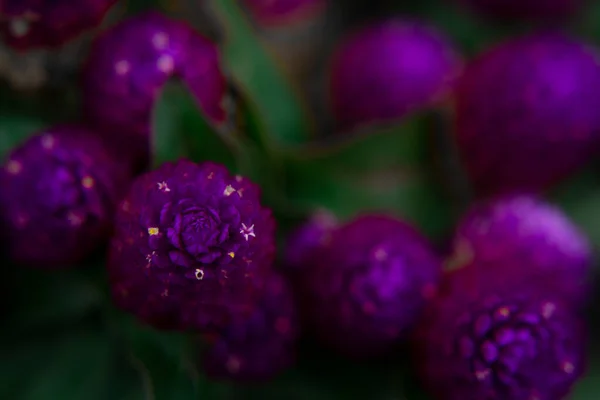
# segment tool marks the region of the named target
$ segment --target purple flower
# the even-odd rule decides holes
[[[203,355],[203,363],[205,372],[211,377],[229,379],[237,381],[264,381],[269,380],[292,365],[295,359],[295,346],[298,335],[298,325],[297,314],[291,288],[288,284],[280,275],[273,273],[266,281],[261,300],[256,308],[250,316],[235,319],[206,351]]]
[[[560,20],[564,19],[580,9],[583,2],[580,0],[457,0],[476,11],[491,17],[501,19],[549,20]]]
[[[123,21],[97,38],[87,61],[83,85],[85,111],[90,120],[108,132],[118,135],[117,140],[122,141],[125,133],[133,143],[134,151],[147,156],[149,150],[148,139],[153,105],[162,87],[170,78],[177,77],[183,81],[197,100],[205,114],[215,122],[224,121],[225,113],[221,105],[226,89],[226,82],[220,67],[219,54],[216,45],[197,33],[184,22],[173,20],[154,12],[147,12]]]
[[[42,268],[59,267],[79,261],[104,242],[110,233],[115,208],[127,188],[129,178],[121,166],[107,150],[99,138],[85,128],[77,126],[56,126],[31,138],[11,153],[0,170],[0,214],[9,254],[16,262]]]
[[[304,312],[314,331],[323,341],[339,351],[353,357],[375,357],[391,348],[415,323],[427,298],[434,293],[440,273],[440,263],[431,246],[422,235],[406,223],[387,216],[372,215],[359,217],[333,231],[331,240],[326,243],[315,256],[313,263],[303,275],[302,299],[306,301]]]
[[[4,42],[17,50],[28,50],[34,48],[59,46],[82,33],[99,25],[101,21],[107,12],[117,0],[0,0],[0,34]]]
[[[413,111],[431,106],[447,94],[460,68],[459,58],[445,38],[432,28],[418,23],[401,20],[390,20],[363,29],[347,38],[341,45],[334,58],[331,74],[331,94],[334,112],[342,128],[351,128],[357,125],[388,121],[400,118]]]
[[[223,166],[208,162],[198,164],[182,160],[175,163],[167,163],[137,179],[120,207],[116,221],[116,233],[111,245],[109,269],[114,301],[121,307],[149,324],[166,329],[187,329],[204,331],[226,325],[232,314],[251,312],[266,273],[271,269],[274,256],[274,221],[270,211],[259,204],[259,188],[242,176],[231,176]]]
[[[323,9],[326,4],[326,0],[243,0],[244,5],[249,9],[255,19],[259,21],[262,25],[285,25],[296,21],[305,19],[310,17]]]
[[[337,224],[335,217],[327,212],[323,211],[316,213],[303,224],[296,228],[290,235],[287,240],[284,258],[286,268],[295,271],[299,271],[307,267],[313,255],[325,242],[331,238],[331,233]]]
[[[507,42],[489,50],[468,66],[458,87],[456,103],[457,111],[457,138],[462,157],[475,187],[482,195],[510,191],[537,191],[545,189],[570,173],[588,160],[600,141],[600,114],[596,111],[600,105],[600,67],[597,51],[559,34],[545,33],[528,36]]]
[[[515,268],[514,274],[517,278],[562,294],[567,298],[576,299],[586,298],[587,279],[590,274],[592,255],[591,245],[588,240],[561,210],[533,196],[525,195],[509,195],[476,204],[463,218],[456,231],[454,241],[454,252],[451,262],[456,267],[474,264],[478,267],[488,269],[498,269],[500,274],[505,274],[508,266]]]
[[[436,299],[432,301],[417,332],[416,358],[422,379],[436,399],[453,400],[529,400],[534,399],[557,400],[564,399],[585,368],[585,331],[582,321],[564,304],[554,298],[551,294],[528,289],[518,285],[499,285],[482,274],[474,279],[470,274],[481,270],[469,269],[451,275]]]

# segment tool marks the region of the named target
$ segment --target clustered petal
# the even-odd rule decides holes
[[[171,19],[155,12],[145,12],[125,20],[97,37],[92,47],[84,73],[83,90],[84,110],[92,122],[119,136],[119,140],[123,141],[123,135],[135,135],[131,140],[136,147],[131,150],[147,154],[152,108],[160,90],[169,79],[177,76],[185,83],[206,115],[215,122],[224,121],[225,113],[222,104],[226,89],[226,82],[220,68],[219,54],[216,45],[183,22]]]
[[[458,56],[446,38],[429,26],[410,21],[393,19],[364,28],[347,38],[340,46],[334,58],[331,73],[331,94],[334,113],[342,128],[350,128],[359,125],[399,119],[413,111],[429,107],[447,96],[460,69],[461,64]]]
[[[486,279],[485,273],[474,274],[474,268],[457,272],[445,282],[436,299],[429,305],[422,324],[417,331],[417,347],[416,358],[422,380],[436,398],[448,400],[478,400],[482,399],[499,400],[564,399],[585,369],[585,331],[583,323],[571,309],[546,290],[530,286],[499,285]]]
[[[233,313],[246,313],[251,311],[266,273],[271,269],[274,256],[274,221],[270,211],[260,205],[258,187],[241,176],[231,176],[224,166],[208,162],[198,164],[183,160],[174,163],[167,163],[137,179],[121,206],[117,218],[116,233],[111,246],[109,269],[114,299],[119,306],[135,314],[141,319],[160,328],[204,330],[225,326]]]
[[[0,213],[5,237],[8,242],[7,249],[14,261],[42,268],[62,266],[79,261],[108,239],[111,230],[114,211],[129,182],[129,176],[100,140],[94,133],[83,127],[62,125],[46,130],[31,138],[11,153],[0,170]]]
[[[34,48],[59,46],[82,33],[99,25],[108,10],[115,4],[117,0],[2,0],[0,4],[0,34],[4,42],[19,50],[28,50]]]
[[[298,335],[298,318],[291,287],[278,273],[272,273],[267,279],[263,290],[262,297],[256,308],[250,316],[234,319],[224,332],[212,343],[210,347],[203,355],[203,362],[205,373],[214,378],[231,379],[237,381],[263,381],[271,379],[284,370],[291,366],[295,358],[295,348]]]
[[[457,90],[456,106],[457,140],[462,157],[474,186],[482,194],[517,191],[537,191],[545,189],[562,179],[586,162],[597,148],[600,138],[600,115],[598,111],[600,84],[600,61],[598,52],[577,41],[558,33],[539,33],[505,42],[487,51],[466,68]]]
[[[303,273],[304,279],[302,290],[306,316],[316,334],[325,342],[339,351],[354,357],[365,357],[376,356],[388,350],[413,327],[427,299],[434,293],[440,274],[440,262],[427,240],[413,228],[400,220],[380,215],[360,216],[335,230],[330,240],[316,253],[307,270]]]
[[[568,218],[560,209],[534,196],[522,194],[503,196],[475,204],[459,223],[455,234],[452,267],[467,267],[472,264],[485,269],[496,269],[500,275],[508,275],[507,266],[514,268],[512,276],[535,285],[541,284],[565,295],[567,298],[585,300],[588,294],[587,283],[591,271],[592,251],[591,246],[587,238]]]

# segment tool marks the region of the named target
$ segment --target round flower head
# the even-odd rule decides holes
[[[7,249],[10,255],[16,262],[42,268],[63,266],[79,261],[104,242],[110,233],[114,211],[127,187],[128,176],[95,135],[84,128],[76,126],[57,126],[32,137],[10,154],[0,170],[0,211],[4,233],[8,242]]]
[[[243,2],[258,22],[264,25],[282,25],[308,18],[323,9],[327,0],[243,0]]]
[[[206,373],[212,377],[231,379],[237,381],[265,381],[271,379],[291,365],[295,358],[295,345],[298,334],[298,320],[291,288],[280,275],[273,273],[266,281],[262,297],[257,307],[249,317],[235,319],[203,355],[203,364]]]
[[[317,335],[325,342],[339,351],[353,357],[375,357],[388,350],[411,328],[418,317],[426,300],[435,290],[440,272],[440,263],[427,240],[411,227],[403,222],[387,216],[362,216],[335,230],[331,238],[316,255],[310,269],[304,275],[302,298],[306,300],[306,317]]]
[[[430,303],[417,333],[416,357],[421,377],[437,399],[452,400],[529,400],[534,399],[557,400],[564,399],[577,379],[581,376],[585,366],[585,331],[582,323],[565,304],[558,301],[546,292],[531,290],[518,286],[503,285],[501,289],[488,280],[474,280],[469,274],[478,270],[470,268],[451,275],[435,300]]]
[[[19,50],[25,50],[33,48],[59,46],[82,33],[99,25],[106,13],[117,0],[0,0],[0,34],[4,42],[10,46]]]
[[[584,45],[559,34],[546,33],[519,38],[500,45],[484,54],[467,68],[457,88],[457,138],[460,151],[475,188],[483,194],[511,191],[543,190],[567,175],[587,160],[599,141],[600,115],[597,110],[600,105],[600,67],[596,52]]]
[[[183,160],[176,163],[167,163],[137,179],[119,209],[116,220],[116,233],[111,245],[109,268],[113,297],[118,306],[136,315],[142,320],[159,328],[205,330],[224,326],[233,313],[244,313],[251,310],[265,274],[270,270],[274,255],[274,221],[270,211],[259,204],[259,188],[241,176],[231,176],[223,166],[208,162],[199,164]]]
[[[586,281],[590,272],[592,256],[591,246],[584,234],[557,208],[535,197],[527,195],[509,195],[477,204],[464,216],[456,231],[454,241],[454,253],[451,263],[463,265],[472,264],[488,269],[500,269],[504,273],[508,265],[516,267],[516,275],[525,281],[541,283],[571,298],[580,298],[585,296]]]
[[[214,44],[196,32],[184,22],[173,20],[154,12],[146,12],[123,21],[97,38],[87,61],[83,85],[85,110],[89,119],[109,132],[133,135],[138,152],[147,154],[151,117],[154,102],[164,84],[173,77],[178,77],[185,83],[207,116],[216,123],[226,118],[221,104],[226,88],[225,79],[220,70],[218,50]]]
[[[431,106],[447,94],[460,68],[459,58],[443,36],[431,28],[418,23],[400,20],[390,20],[363,29],[346,39],[341,45],[334,58],[331,73],[331,94],[334,112],[342,128],[351,128],[357,125],[373,123],[398,119],[415,110]]]
[[[335,217],[327,212],[317,212],[303,224],[298,227],[290,235],[287,240],[284,258],[286,267],[297,272],[308,266],[313,257],[313,254],[317,252],[320,246],[330,239],[330,234],[337,224]]]
[[[542,20],[561,20],[577,11],[584,2],[580,0],[457,0],[474,10],[492,18],[505,19]]]

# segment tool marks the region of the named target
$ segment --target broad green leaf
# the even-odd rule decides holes
[[[351,217],[360,212],[381,211],[394,213],[415,223],[430,235],[437,236],[445,232],[451,221],[452,207],[442,193],[430,170],[432,156],[428,118],[422,115],[407,119],[400,125],[372,129],[360,132],[348,138],[340,138],[338,143],[309,146],[301,150],[287,154],[286,171],[286,184],[287,194],[291,202],[304,209],[327,208],[343,219]]]
[[[235,152],[239,150],[231,130],[227,131],[211,125],[204,116],[195,99],[183,83],[171,82],[164,87],[160,96],[155,105],[153,116],[151,147],[154,167],[168,161],[175,161],[181,158],[187,158],[197,161],[214,161],[225,165],[234,171],[236,167]]]
[[[261,144],[268,148],[301,144],[306,142],[311,136],[312,127],[309,122],[303,105],[271,55],[252,29],[244,14],[235,0],[213,0],[211,4],[225,30],[224,59],[237,88],[259,113],[265,125],[262,131]]]
[[[0,115],[0,161],[1,163],[8,154],[8,153],[38,131],[42,129],[45,125],[41,120],[28,116],[12,114],[10,115]]]

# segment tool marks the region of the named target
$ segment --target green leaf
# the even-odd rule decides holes
[[[10,281],[9,313],[5,322],[13,332],[23,332],[42,328],[50,325],[63,323],[80,319],[100,305],[104,298],[104,293],[92,282],[85,278],[81,271],[75,270],[52,271],[36,270],[30,270],[19,268],[12,268],[12,275],[4,277]],[[81,268],[93,268],[93,265],[82,265]]]
[[[552,200],[558,204],[565,212],[588,236],[591,242],[596,248],[600,248],[600,184],[597,171],[590,167],[574,177],[570,179],[562,185],[550,196]]]
[[[9,115],[0,115],[0,162],[4,160],[8,153],[38,131],[42,129],[45,125],[42,121],[32,117],[14,114]]]
[[[157,166],[168,161],[175,161],[181,158],[188,158],[195,161],[214,161],[225,165],[233,171],[236,167],[235,152],[239,150],[236,140],[233,136],[232,131],[226,131],[220,127],[212,126],[204,116],[196,100],[185,86],[178,82],[170,82],[164,87],[160,96],[155,105],[152,127],[152,146],[153,164]]]
[[[405,119],[402,124],[371,129],[357,133],[348,138],[341,138],[340,143],[308,146],[302,150],[288,153],[286,167],[286,185],[288,198],[300,208],[309,209],[324,207],[343,219],[352,217],[359,212],[376,211],[391,212],[409,220],[421,227],[428,235],[437,236],[445,232],[451,223],[451,208],[439,189],[430,170],[431,160],[429,119],[425,115]]]
[[[308,118],[303,105],[271,55],[252,29],[244,14],[235,0],[214,0],[211,4],[224,28],[226,39],[223,47],[224,59],[238,89],[251,107],[256,109],[264,122],[264,129],[261,129],[261,144],[267,148],[295,145],[304,143],[311,137],[312,127],[308,122]]]

